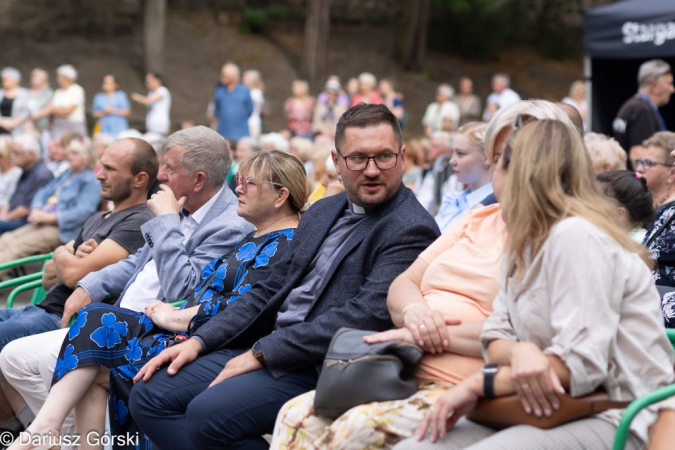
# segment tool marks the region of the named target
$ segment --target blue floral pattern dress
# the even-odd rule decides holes
[[[110,368],[110,386],[108,400],[111,431],[115,435],[138,436],[137,445],[132,447],[114,446],[115,449],[152,449],[151,444],[130,417],[128,407],[129,394],[133,385],[133,378],[148,360],[176,341],[187,338],[200,326],[237,299],[255,283],[266,278],[271,265],[281,257],[294,235],[294,229],[285,229],[254,237],[252,233],[238,243],[230,254],[213,260],[202,271],[200,283],[181,309],[199,305],[199,311],[192,319],[186,333],[169,332],[155,325],[145,314],[101,303],[90,304],[82,309],[63,342],[52,380],[52,386],[70,371],[85,366],[96,365]]]

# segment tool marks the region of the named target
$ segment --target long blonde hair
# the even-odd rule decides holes
[[[564,218],[572,216],[583,218],[601,229],[628,251],[637,253],[649,267],[653,265],[645,248],[634,242],[618,224],[616,208],[602,192],[594,174],[592,164],[581,137],[575,129],[559,121],[546,119],[530,122],[517,134],[507,180],[501,204],[508,231],[506,253],[515,281],[522,281],[526,268],[526,254],[531,251],[532,258],[537,254],[547,239],[553,226]]]

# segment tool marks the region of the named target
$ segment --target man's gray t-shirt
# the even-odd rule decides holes
[[[83,242],[93,238],[99,244],[106,239],[111,239],[125,249],[129,254],[133,254],[145,244],[140,227],[155,216],[146,204],[139,204],[114,213],[106,212],[98,212],[91,216],[85,223],[82,231],[75,241],[74,250]],[[73,290],[62,284],[58,284],[47,294],[46,298],[37,306],[49,313],[62,316],[65,302]]]

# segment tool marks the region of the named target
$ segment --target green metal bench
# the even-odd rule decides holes
[[[650,405],[658,402],[675,395],[675,383],[658,389],[631,402],[624,412],[616,433],[613,450],[623,450],[630,432],[630,425],[635,416],[644,408]],[[675,329],[667,329],[666,331],[671,343],[675,347]]]

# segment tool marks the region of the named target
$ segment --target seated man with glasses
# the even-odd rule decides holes
[[[304,214],[284,256],[271,268],[267,279],[256,284],[235,302],[219,313],[182,344],[167,349],[148,362],[135,378],[136,384],[130,395],[129,412],[156,447],[164,448],[199,449],[224,448],[268,449],[269,445],[261,435],[272,432],[277,413],[285,401],[315,388],[320,366],[333,336],[339,328],[348,327],[372,330],[386,330],[393,326],[386,304],[388,287],[439,234],[437,224],[402,183],[405,150],[398,121],[385,105],[359,104],[346,112],[338,121],[333,159],[346,191],[318,201]]]

